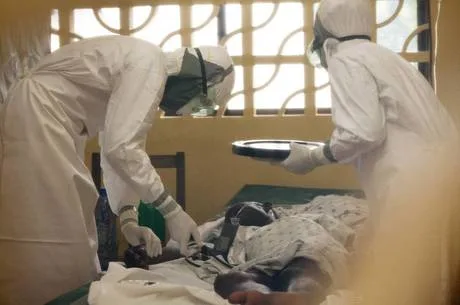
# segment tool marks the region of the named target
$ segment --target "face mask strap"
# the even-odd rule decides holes
[[[201,69],[202,83],[202,92],[205,98],[207,98],[208,93],[207,88],[207,82],[205,65],[201,52],[199,49],[200,48],[195,48],[199,61]]]
[[[352,40],[359,39],[363,39],[371,41],[371,37],[367,35],[351,35],[343,37],[339,38],[335,38],[341,42]]]
[[[352,35],[341,37],[336,37],[329,32],[329,31],[325,29],[320,19],[317,17],[315,21],[314,28],[314,33],[315,37],[312,44],[312,51],[315,51],[321,48],[326,40],[329,38],[334,38],[341,42],[353,40],[358,39],[363,39],[371,41],[371,37],[368,35]]]

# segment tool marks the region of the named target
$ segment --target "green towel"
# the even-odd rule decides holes
[[[138,221],[140,226],[145,226],[150,228],[158,237],[162,242],[165,242],[166,236],[165,224],[165,220],[161,213],[154,207],[152,205],[146,204],[141,201],[138,208]]]

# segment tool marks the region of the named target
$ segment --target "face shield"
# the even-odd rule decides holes
[[[229,63],[229,57],[224,48],[210,47],[203,47],[206,56],[202,56],[201,48],[195,48],[196,56],[192,55],[186,48],[184,55],[180,71],[177,75],[172,75],[168,77],[163,98],[160,104],[160,108],[165,111],[167,115],[176,115],[208,116],[214,115],[222,102],[221,92],[230,92],[233,87],[234,70],[231,62]],[[218,64],[208,61],[204,57],[210,58],[229,66],[225,69]]]
[[[190,115],[195,117],[214,116],[219,108],[217,89],[217,87],[224,82],[225,78],[234,72],[233,64],[222,72],[214,74],[208,81],[207,76],[205,62],[202,55],[200,50],[196,49],[197,54],[200,61],[201,72],[202,78],[202,91],[200,95],[194,98],[184,106],[177,111],[177,114],[182,115]],[[233,88],[233,81],[232,86]]]
[[[194,98],[175,113],[182,116],[189,115],[196,117],[212,116],[215,115],[219,107],[215,101],[215,91],[213,88],[209,88],[207,96],[205,96],[202,94]]]

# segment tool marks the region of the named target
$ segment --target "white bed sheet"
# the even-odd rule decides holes
[[[198,279],[193,272],[189,272],[189,268],[180,261],[176,261],[154,266],[149,270],[133,268],[128,269],[117,263],[111,263],[107,272],[100,280],[92,283],[90,289],[87,302],[91,305],[152,305],[157,304],[180,305],[227,305],[229,303],[213,292],[211,285]]]

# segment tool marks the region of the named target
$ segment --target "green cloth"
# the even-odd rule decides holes
[[[138,221],[140,226],[145,226],[150,228],[158,237],[162,242],[165,242],[166,237],[165,220],[161,213],[154,207],[152,205],[144,203],[141,201],[138,208]]]
[[[293,204],[302,204],[307,203],[314,199],[317,196],[334,194],[335,195],[348,195],[363,198],[364,194],[361,190],[349,189],[318,188],[306,188],[300,187],[280,186],[268,185],[246,184],[238,192],[230,201],[227,206],[230,206],[237,203],[249,201],[254,201],[263,203],[267,202],[279,205],[286,204],[292,205]]]
[[[52,301],[45,304],[46,305],[74,305],[87,304],[87,297],[89,292],[90,284],[92,283],[89,283],[57,298]]]

